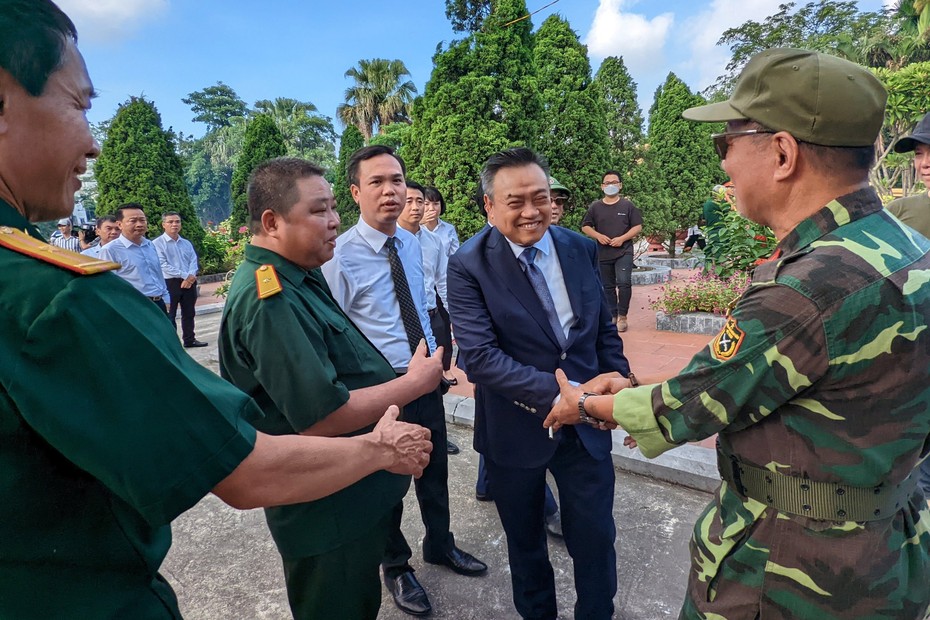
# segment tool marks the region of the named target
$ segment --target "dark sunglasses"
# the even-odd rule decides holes
[[[730,143],[728,139],[732,138],[753,135],[773,134],[776,132],[768,130],[751,129],[741,131],[717,133],[711,135],[712,140],[717,154],[721,161],[726,159]]]
[[[553,198],[553,202],[559,206],[563,207],[567,204],[569,199],[565,197],[556,197],[558,198]]]

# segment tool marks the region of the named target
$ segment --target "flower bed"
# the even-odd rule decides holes
[[[708,312],[720,315],[724,315],[731,304],[740,297],[748,286],[750,279],[748,273],[738,272],[727,278],[719,278],[710,274],[698,273],[681,282],[672,282],[663,287],[659,298],[651,302],[651,308],[670,314],[677,314],[689,312]]]

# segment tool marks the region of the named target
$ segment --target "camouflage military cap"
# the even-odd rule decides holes
[[[802,49],[777,48],[761,52],[751,58],[737,80],[732,96],[727,101],[686,109],[683,114],[685,119],[704,122],[753,120],[774,131],[786,131],[800,141],[826,146],[847,147],[869,146],[875,142],[883,123],[887,92],[877,78],[863,66],[829,55]]]

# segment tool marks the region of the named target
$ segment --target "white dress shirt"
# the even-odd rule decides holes
[[[98,239],[89,247],[80,253],[83,255],[89,256],[96,259],[99,259],[102,247],[100,244]]]
[[[199,268],[197,256],[193,246],[190,241],[180,236],[176,240],[171,238],[168,234],[164,233],[152,242],[157,252],[162,273],[165,279],[177,278],[184,279],[191,275],[195,275]]]
[[[432,311],[437,307],[436,298],[437,292],[444,306],[448,310],[446,275],[448,267],[448,258],[442,241],[436,234],[421,226],[415,234],[421,246],[422,254],[427,310]]]
[[[439,237],[442,242],[447,258],[456,252],[460,244],[457,232],[453,225],[438,218],[438,224],[431,232]]]
[[[567,339],[569,333],[576,320],[571,305],[563,274],[555,247],[547,230],[544,235],[534,246],[538,249],[534,263],[540,270],[544,276],[554,303],[558,317],[563,329],[564,335]],[[505,237],[518,261],[526,247],[515,244]]]
[[[381,352],[395,370],[405,371],[412,356],[402,321],[400,308],[395,291],[385,242],[389,237],[359,219],[358,223],[337,238],[334,258],[322,266],[321,270],[335,299],[342,309]],[[434,352],[436,348],[427,311],[421,248],[417,238],[411,233],[398,226],[394,236],[397,249],[430,351]]]
[[[100,250],[99,259],[120,263],[121,268],[115,273],[126,280],[135,288],[147,297],[168,297],[168,292],[166,284],[161,272],[158,256],[152,242],[145,238],[137,245],[121,234],[117,239],[109,243]]]

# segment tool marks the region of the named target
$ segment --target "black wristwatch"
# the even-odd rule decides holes
[[[593,416],[588,415],[585,408],[585,402],[588,397],[597,395],[598,394],[585,392],[581,395],[578,401],[578,406],[580,421],[587,424],[594,426],[600,425],[601,421]]]

